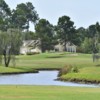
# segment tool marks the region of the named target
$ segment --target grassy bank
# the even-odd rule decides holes
[[[81,68],[78,73],[69,73],[65,75],[62,75],[60,78],[60,80],[67,81],[77,82],[88,83],[94,83],[99,84],[100,82],[100,67],[93,67],[89,68],[85,67],[87,68]]]
[[[0,100],[98,100],[100,97],[100,88],[87,88],[71,87],[66,87],[50,86],[0,86]]]
[[[11,63],[9,68],[6,68],[2,66],[0,68],[0,73],[11,73],[28,72],[35,72],[35,69],[59,69],[67,65],[77,66],[77,67],[79,70],[79,72],[77,73],[69,73],[65,75],[61,76],[62,81],[63,79],[66,80],[71,81],[76,80],[81,81],[85,80],[86,82],[86,80],[95,82],[99,82],[100,80],[100,63],[98,62],[93,63],[92,59],[92,55],[88,54],[79,54],[63,53],[41,53],[43,54],[31,55],[32,56],[23,55],[17,56],[16,65],[16,67],[13,67]]]

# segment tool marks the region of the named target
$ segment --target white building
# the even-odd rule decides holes
[[[54,51],[59,51],[60,52],[64,51],[64,47],[61,43],[57,43],[59,44],[55,45],[54,49],[56,50]]]
[[[67,42],[66,46],[67,52],[76,52],[76,50],[77,46],[72,43],[68,42]]]
[[[76,52],[77,46],[72,43],[68,42],[66,44],[66,51],[69,52]],[[63,52],[64,50],[64,44],[59,43],[59,45],[58,43],[55,47],[55,51]]]
[[[25,54],[25,56],[28,52],[35,53],[41,53],[40,45],[40,41],[38,40],[25,40],[24,39],[23,44],[20,48],[20,54]]]

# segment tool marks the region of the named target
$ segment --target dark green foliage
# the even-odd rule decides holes
[[[81,42],[82,44],[85,38],[87,33],[86,34],[86,29],[82,27],[81,27],[79,28],[78,28],[76,32],[77,32],[77,43],[75,43],[79,46],[81,46]]]
[[[63,44],[64,42],[65,52],[66,50],[66,43],[69,42],[73,42],[71,43],[75,42],[75,41],[76,35],[75,37],[76,33],[75,35],[76,32],[75,31],[74,22],[69,19],[71,18],[67,16],[63,16],[59,18],[57,27],[56,31],[57,29],[57,33],[58,37]]]
[[[35,8],[31,2],[28,2],[24,4],[25,3],[18,4],[16,8],[17,9],[15,9],[11,11],[9,7],[4,0],[0,0],[0,30],[5,31],[7,31],[7,29],[12,28],[27,29],[28,32],[29,26],[29,22],[31,22],[35,24],[39,18],[38,19],[38,15],[35,9]]]
[[[9,7],[4,0],[0,0],[0,30],[4,30],[3,31],[7,30],[7,29],[9,26],[9,22],[11,14],[11,11]]]
[[[35,24],[39,18],[38,19],[38,15],[36,11],[34,6],[33,6],[31,2],[26,2],[28,3],[23,4],[25,3],[18,4],[15,10],[13,10],[12,19],[12,25],[14,25],[16,27],[20,27],[22,29],[27,29],[28,31],[29,27],[29,22],[31,22]]]
[[[54,29],[53,25],[52,25],[45,19],[40,19],[38,23],[36,24],[35,28],[37,36],[40,40],[41,42],[41,46],[42,52],[45,52],[47,50],[52,50],[54,45],[55,45],[56,41],[55,38]]]
[[[29,31],[30,32],[26,32],[22,35],[24,35],[23,38],[24,36],[24,40],[36,40],[37,38],[36,33]]]
[[[92,53],[93,51],[93,42],[91,38],[89,39],[90,38],[85,38],[84,42],[82,44],[82,46],[81,46],[84,53]]]
[[[77,32],[79,40],[79,46],[78,44],[79,48],[78,46],[79,50],[80,51],[86,53],[98,53],[99,51],[100,46],[99,48],[100,36],[100,26],[98,22],[96,24],[92,25],[90,25],[87,29],[81,28],[78,29]]]

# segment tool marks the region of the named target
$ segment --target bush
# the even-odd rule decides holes
[[[66,65],[68,66],[64,66],[63,69],[62,67],[58,74],[58,78],[59,77],[68,73],[71,72],[72,66],[70,65]]]
[[[75,73],[79,72],[78,68],[76,66],[71,68],[73,69],[71,71]]]
[[[66,65],[68,66],[64,66],[63,69],[62,67],[58,74],[58,78],[59,77],[68,73],[72,73],[70,72],[75,73],[79,72],[78,68],[76,66],[74,67],[71,65]]]

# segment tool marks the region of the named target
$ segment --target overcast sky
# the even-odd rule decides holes
[[[66,15],[70,17],[73,22],[74,20],[75,25],[77,28],[82,26],[86,28],[90,25],[93,24],[95,24],[97,21],[100,22],[100,0],[5,0],[7,4],[8,4],[11,9],[16,8],[17,4],[24,2],[23,3],[30,1],[31,2],[32,2],[35,8],[35,9],[39,15],[40,18],[44,18],[48,20],[51,24],[56,25],[59,17],[64,16],[62,15]],[[32,24],[30,29],[33,30],[33,27]]]

